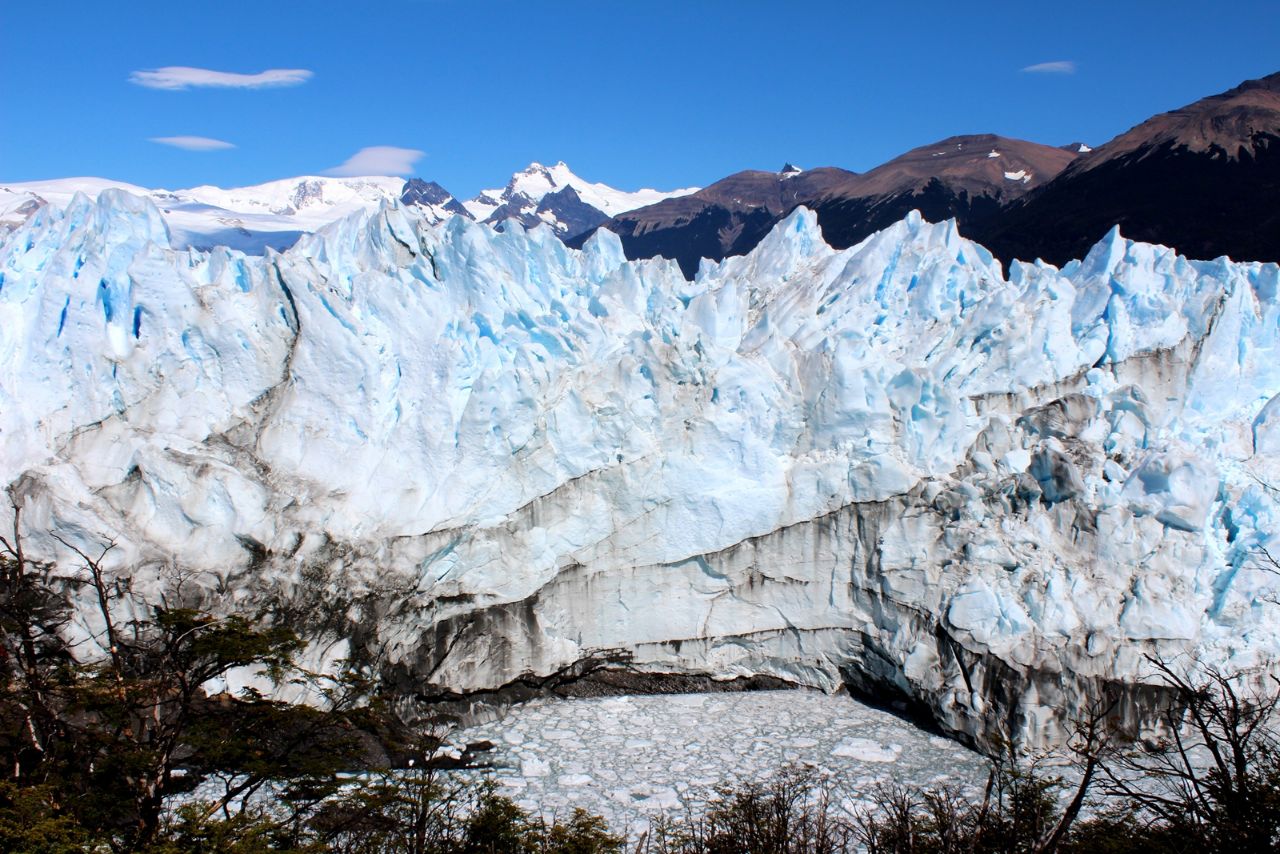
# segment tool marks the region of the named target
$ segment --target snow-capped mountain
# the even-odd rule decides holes
[[[549,193],[568,187],[574,188],[581,200],[609,216],[652,204],[670,198],[697,192],[697,187],[666,191],[643,189],[632,192],[618,190],[601,183],[588,182],[575,174],[561,161],[550,167],[534,162],[522,171],[515,173],[504,188],[483,191],[465,205],[477,221],[485,221],[493,211],[519,197],[536,203]]]
[[[1138,722],[1153,713],[1143,653],[1183,654],[1232,667],[1280,661],[1280,579],[1259,557],[1280,552],[1280,268],[1273,264],[1194,261],[1114,233],[1066,267],[1012,263],[1008,276],[986,249],[915,213],[843,251],[826,245],[811,211],[796,209],[746,255],[707,265],[689,282],[672,261],[626,261],[619,238],[603,230],[575,252],[545,229],[496,231],[459,216],[434,225],[418,207],[386,206],[337,221],[273,258],[173,249],[163,215],[150,199],[113,191],[36,212],[0,243],[0,481],[20,504],[31,555],[72,563],[50,530],[87,549],[113,538],[107,564],[143,599],[181,591],[204,606],[285,614],[321,663],[348,654],[417,696],[527,686],[597,657],[625,654],[636,671],[771,676],[832,690],[844,685],[913,703],[949,730],[988,745],[1008,734],[1043,742],[1063,738],[1063,717],[1112,690],[1117,713]]]
[[[603,184],[583,181],[562,162],[548,168],[535,163],[513,176],[504,190],[485,191],[469,202],[461,202],[439,184],[416,178],[380,177],[339,178],[307,176],[230,189],[207,185],[181,190],[150,189],[100,178],[72,178],[0,185],[0,230],[13,229],[43,203],[65,207],[78,191],[94,199],[104,190],[113,188],[148,197],[158,206],[177,246],[205,249],[220,245],[258,254],[268,247],[282,251],[302,236],[359,210],[376,210],[383,202],[398,199],[404,204],[420,206],[428,220],[436,222],[458,215],[497,225],[511,217],[528,227],[546,223],[561,237],[571,237],[605,221],[609,216],[673,196],[693,192],[696,188],[666,192],[652,190],[620,191]]]
[[[13,229],[20,225],[41,206],[48,204],[65,207],[77,192],[81,192],[94,199],[105,189],[120,189],[135,195],[148,195],[151,191],[137,185],[90,177],[81,177],[35,182],[16,183],[0,186],[0,231]]]
[[[665,200],[697,192],[697,187],[664,192],[650,189],[628,192],[615,189],[604,184],[587,182],[573,173],[562,160],[550,167],[535,163],[515,174],[504,188],[483,191],[464,204],[475,220],[494,224],[513,217],[529,228],[543,222],[565,238],[575,236],[618,214]]]
[[[207,249],[217,245],[257,253],[268,247],[279,250],[294,244],[298,237],[359,210],[374,210],[383,202],[399,198],[405,186],[404,179],[393,177],[342,178],[305,176],[251,186],[227,189],[207,185],[181,190],[149,189],[99,178],[71,178],[0,186],[0,228],[13,227],[43,203],[65,208],[78,192],[96,199],[105,189],[118,189],[151,199],[160,210],[176,246]]]

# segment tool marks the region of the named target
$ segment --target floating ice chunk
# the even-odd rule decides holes
[[[845,741],[832,750],[832,756],[854,759],[859,761],[880,763],[893,762],[897,760],[902,751],[902,746],[895,743],[885,745],[871,739],[861,738],[854,738]]]
[[[545,761],[536,757],[527,757],[521,761],[521,774],[525,777],[541,777],[548,776],[551,772],[550,765]]]
[[[542,734],[545,739],[555,741],[576,740],[579,736],[576,731],[563,729],[551,729],[544,730]]]
[[[678,793],[671,786],[656,786],[644,784],[630,788],[627,794],[634,805],[647,811],[664,811],[678,809],[682,803]]]

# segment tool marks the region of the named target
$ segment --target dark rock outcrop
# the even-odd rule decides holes
[[[412,178],[407,181],[400,197],[401,203],[407,205],[417,205],[441,208],[450,213],[468,218],[472,218],[470,213],[466,209],[457,199],[438,183],[426,181],[419,178]]]

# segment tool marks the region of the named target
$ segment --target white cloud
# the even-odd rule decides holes
[[[254,74],[244,74],[181,66],[171,66],[150,70],[140,70],[132,72],[129,78],[130,82],[149,88],[167,90],[183,90],[191,88],[237,88],[250,89],[295,86],[304,83],[314,75],[312,71],[304,69],[270,69]]]
[[[342,177],[387,175],[405,175],[414,171],[414,164],[426,154],[419,150],[388,146],[363,147],[339,166],[326,170],[324,174]]]
[[[169,137],[152,137],[149,141],[190,151],[206,151],[223,150],[235,148],[234,144],[219,139],[197,136],[173,136]]]
[[[1077,69],[1075,61],[1051,61],[1030,65],[1021,69],[1022,72],[1037,73],[1062,74],[1073,74]]]

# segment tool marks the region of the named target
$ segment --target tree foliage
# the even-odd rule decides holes
[[[576,812],[567,823],[540,821],[488,788],[443,780],[432,766],[440,735],[420,734],[413,742],[372,690],[372,680],[354,671],[324,676],[307,672],[296,661],[303,644],[294,632],[261,614],[216,616],[192,607],[141,607],[104,566],[113,544],[91,552],[54,533],[71,557],[72,573],[31,558],[23,547],[21,507],[14,501],[12,531],[0,539],[0,760],[7,771],[0,785],[0,851],[44,853],[79,851],[254,854],[258,852],[344,852],[594,854],[620,850],[622,840],[608,833],[601,818]],[[279,703],[253,687],[228,691],[237,673],[259,687],[297,686],[319,701],[312,704]],[[90,639],[73,620],[70,593],[92,602]],[[418,764],[395,769],[389,757],[408,752]]]

